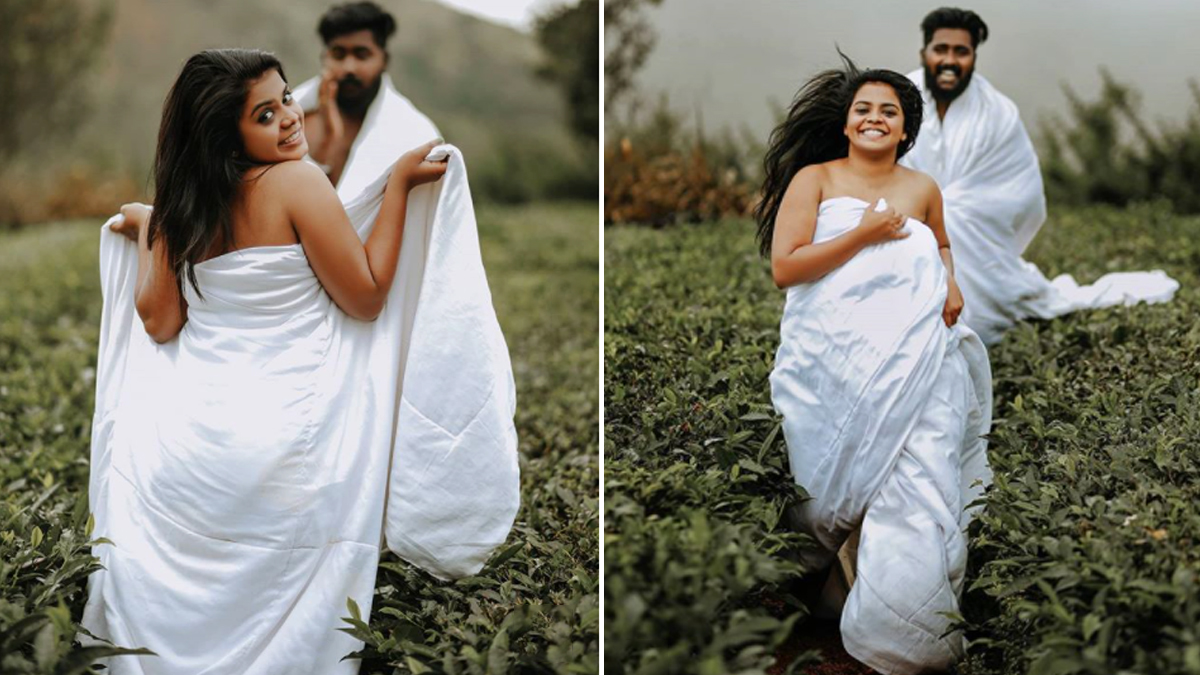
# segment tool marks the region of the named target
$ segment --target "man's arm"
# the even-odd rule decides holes
[[[318,86],[318,108],[315,112],[306,114],[305,131],[309,146],[309,156],[319,164],[334,186],[338,183],[348,158],[353,139],[346,132],[345,123],[337,106],[336,99],[338,83],[326,70]]]

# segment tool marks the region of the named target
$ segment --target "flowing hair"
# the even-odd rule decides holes
[[[273,68],[286,80],[281,64],[273,54],[257,50],[239,49],[217,49],[200,52],[187,60],[164,102],[154,167],[155,195],[149,225],[148,239],[151,246],[160,238],[166,247],[167,258],[181,289],[185,276],[199,295],[194,267],[218,244],[228,245],[234,241],[232,226],[232,202],[246,171],[258,164],[246,156],[238,125],[251,82]]]
[[[757,238],[761,255],[770,256],[775,221],[784,195],[794,176],[804,167],[846,157],[849,153],[849,140],[843,132],[855,94],[865,83],[880,83],[888,85],[895,91],[904,115],[904,132],[908,137],[897,146],[897,161],[909,151],[915,142],[922,121],[923,101],[920,89],[901,73],[882,69],[859,70],[849,58],[839,50],[845,68],[821,72],[806,83],[796,95],[784,120],[772,132],[764,162],[764,180],[760,200],[754,209],[754,216],[758,224]]]

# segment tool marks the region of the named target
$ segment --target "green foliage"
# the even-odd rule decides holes
[[[344,607],[347,628],[365,640],[363,673],[599,672],[597,289],[598,248],[594,204],[481,207],[479,215],[482,248],[495,304],[513,359],[518,395],[522,506],[513,535],[480,575],[452,583],[440,582],[388,554],[382,559],[369,626]],[[85,577],[97,564],[89,552],[86,491],[99,310],[97,255],[98,223],[90,221],[0,234],[0,445],[0,561],[0,673],[83,673],[105,647],[85,649],[73,641],[85,598]]]
[[[110,215],[122,201],[149,200],[149,181],[163,101],[186,58],[202,49],[218,47],[256,47],[277,53],[293,85],[318,74],[321,45],[315,25],[334,0],[213,0],[122,0],[110,23],[113,38],[70,71],[82,74],[74,87],[56,83],[58,64],[75,59],[90,42],[85,35],[69,38],[32,27],[97,25],[99,15],[68,7],[109,7],[115,0],[4,0],[0,5],[0,120],[0,135],[11,134],[28,150],[0,163],[0,227],[71,217],[96,217]],[[380,4],[395,16],[398,30],[389,42],[389,70],[400,92],[433,120],[447,140],[462,149],[472,171],[477,201],[595,198],[599,174],[594,145],[584,158],[578,141],[564,122],[568,112],[555,86],[534,74],[545,58],[534,37],[427,0],[386,0]],[[20,68],[9,68],[2,54],[21,47]],[[18,20],[16,11],[41,17],[36,25]],[[31,92],[8,82],[33,83]]]
[[[1193,320],[1200,305],[1199,219],[1172,216],[1166,204],[1121,210],[1098,208],[1059,212],[1035,242],[1032,256],[1051,274],[1070,270],[1088,278],[1112,270],[1161,266],[1181,281],[1182,289],[1171,305],[1106,309],[1018,327],[991,354],[995,377],[996,417],[989,454],[997,477],[971,542],[971,575],[965,609],[976,658],[970,673],[1152,673],[1166,675],[1200,672],[1200,589],[1196,588],[1200,564],[1200,374],[1200,331]]]
[[[78,120],[85,115],[89,100],[80,86],[94,67],[98,53],[108,39],[112,10],[109,2],[100,5],[86,0],[5,0],[0,6],[0,91],[5,92],[0,101],[0,162],[7,162],[18,152],[36,147],[49,135],[60,135],[78,130]]]
[[[661,231],[615,227],[606,232],[605,390],[605,659],[614,673],[695,673],[762,672],[774,662],[772,649],[783,641],[805,609],[787,590],[802,571],[795,554],[806,542],[782,523],[783,510],[802,496],[790,478],[783,439],[769,400],[767,380],[776,343],[781,302],[749,240],[753,230],[743,223],[726,221],[709,228]]]
[[[971,656],[961,669],[967,675],[1151,673],[1169,675],[1200,672],[1200,546],[1200,332],[1195,323],[1200,301],[1200,218],[1176,216],[1161,202],[1129,208],[1055,209],[1029,255],[1050,276],[1069,271],[1084,283],[1110,271],[1161,267],[1180,280],[1183,287],[1173,304],[1081,312],[1053,321],[1022,324],[991,352],[996,388],[996,422],[989,453],[996,477],[986,508],[971,530],[970,563],[964,609]],[[606,230],[605,654],[627,672],[730,672],[764,667],[778,641],[773,627],[726,636],[736,621],[774,619],[779,630],[798,607],[775,608],[772,597],[788,602],[785,583],[797,574],[793,549],[802,543],[778,521],[779,508],[794,498],[783,445],[771,412],[767,378],[776,347],[783,297],[771,284],[765,262],[756,256],[751,221],[727,220],[708,227],[658,230],[617,226]]]
[[[95,342],[99,323],[98,299],[85,291],[95,286],[96,240],[81,236],[77,225],[72,234],[59,228],[38,239],[28,233],[5,237],[0,253],[0,374],[0,485],[4,485],[0,518],[0,672],[17,674],[82,673],[95,657],[118,652],[106,647],[72,647],[85,598],[85,577],[98,566],[89,551],[92,535],[86,493],[88,443],[94,387]],[[42,264],[35,274],[32,260]]]
[[[1162,198],[1169,200],[1181,212],[1200,213],[1200,193],[1195,189],[1200,182],[1200,89],[1195,81],[1189,82],[1195,105],[1181,126],[1163,126],[1156,132],[1138,113],[1138,96],[1131,87],[1116,82],[1106,70],[1101,69],[1102,91],[1095,102],[1085,101],[1065,86],[1072,119],[1069,123],[1055,117],[1041,123],[1043,173],[1048,197],[1052,202],[1077,204],[1100,203],[1119,205]]]
[[[600,33],[598,0],[580,0],[577,4],[554,7],[536,20],[536,35],[548,57],[538,72],[543,77],[557,84],[562,91],[570,114],[571,130],[585,140],[598,141],[600,107],[598,97],[600,67],[597,47]]]

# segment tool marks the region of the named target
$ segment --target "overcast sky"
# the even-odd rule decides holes
[[[744,126],[764,138],[774,120],[768,101],[789,102],[800,85],[817,71],[837,65],[836,44],[863,67],[882,67],[907,72],[919,66],[920,20],[939,3],[896,0],[889,2],[850,2],[839,0],[666,0],[648,12],[659,38],[638,82],[644,92],[667,91],[673,108],[689,112],[701,110],[706,127]],[[964,6],[977,11],[989,26],[992,36],[979,49],[977,69],[1017,103],[1028,125],[1045,112],[1064,112],[1067,105],[1059,84],[1067,82],[1087,100],[1099,91],[1098,65],[1107,67],[1120,81],[1132,84],[1143,94],[1143,109],[1149,120],[1182,120],[1193,103],[1186,80],[1200,77],[1200,2],[1189,0],[1052,0],[981,0]]]
[[[532,20],[535,15],[541,13],[546,7],[562,4],[575,4],[576,0],[436,0],[436,1],[473,15],[516,28],[524,32],[529,32],[532,27]]]

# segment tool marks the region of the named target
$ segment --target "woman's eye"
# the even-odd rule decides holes
[[[260,116],[259,121],[261,123],[265,123],[269,121],[273,118],[273,111],[266,111]]]
[[[284,94],[283,101],[286,104],[290,103],[293,99],[293,95],[290,91]]]

